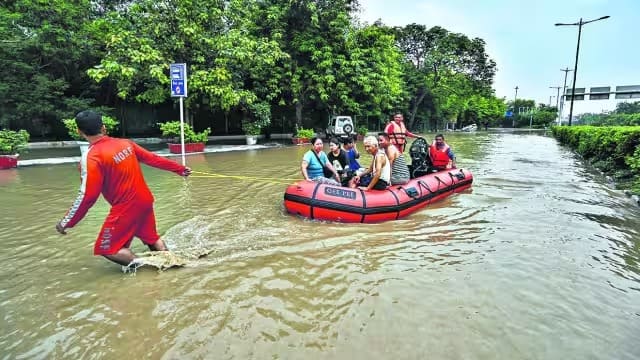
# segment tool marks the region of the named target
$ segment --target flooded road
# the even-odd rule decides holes
[[[28,167],[0,172],[0,261],[0,359],[111,359],[115,358],[156,359],[632,359],[640,358],[640,211],[622,192],[611,189],[603,178],[551,138],[536,134],[480,133],[446,135],[458,158],[458,165],[474,172],[473,190],[450,197],[399,221],[370,225],[315,222],[287,215],[282,204],[286,183],[210,178],[182,179],[170,173],[145,167],[145,175],[156,198],[156,215],[160,232],[171,246],[197,245],[214,250],[210,255],[183,268],[160,272],[144,268],[134,275],[123,275],[118,267],[92,255],[93,242],[109,207],[101,199],[78,226],[62,237],[53,228],[76,196],[79,176],[74,164]],[[189,156],[189,165],[202,172],[286,179],[299,178],[299,164],[306,146]],[[146,250],[136,239],[134,251]]]

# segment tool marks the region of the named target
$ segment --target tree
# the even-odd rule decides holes
[[[59,120],[72,115],[79,110],[92,106],[98,90],[98,86],[88,86],[89,80],[84,71],[100,54],[100,48],[96,44],[87,19],[92,19],[95,14],[88,0],[73,1],[67,0],[54,0],[47,2],[32,0],[16,0],[0,7],[0,36],[2,44],[0,48],[0,65],[6,74],[10,74],[0,85],[0,123],[14,128],[24,128],[44,136],[53,129],[62,134],[66,132]]]
[[[635,101],[637,102],[621,102],[616,105],[616,108],[615,113],[620,114],[636,114],[640,113],[640,101]]]
[[[380,116],[392,110],[395,104],[399,102],[404,96],[402,78],[402,67],[401,60],[402,56],[395,44],[395,38],[391,29],[380,25],[372,25],[350,31],[346,44],[350,50],[346,59],[344,70],[340,73],[337,87],[346,87],[348,91],[348,96],[335,100],[337,106],[344,110],[354,113],[366,112],[366,114]]]
[[[296,123],[302,126],[302,112],[306,105],[317,102],[328,111],[353,108],[354,104],[350,98],[351,88],[348,83],[340,82],[341,74],[349,64],[349,58],[347,44],[347,38],[351,31],[351,15],[357,10],[358,2],[353,0],[298,0],[286,2],[274,0],[265,0],[261,2],[264,15],[258,19],[258,27],[262,29],[267,36],[278,41],[281,51],[290,55],[276,71],[280,71],[279,77],[283,91],[280,101],[281,105],[291,105],[295,106]]]
[[[260,13],[256,0],[207,1],[203,0],[140,0],[119,11],[111,12],[106,17],[98,21],[110,23],[109,31],[103,37],[107,52],[98,65],[88,72],[95,81],[111,80],[115,82],[119,97],[154,104],[162,103],[169,98],[169,63],[186,62],[188,66],[188,92],[187,107],[198,107],[204,104],[225,111],[235,108],[250,112],[250,105],[273,96],[279,92],[277,84],[268,79],[268,71],[287,56],[280,50],[276,41],[256,36],[254,21]]]
[[[484,49],[485,45],[484,41],[478,38],[470,39],[463,34],[451,33],[438,26],[428,29],[423,25],[411,24],[401,28],[396,28],[398,45],[405,56],[407,63],[405,68],[407,85],[410,98],[409,103],[409,117],[408,125],[412,127],[416,115],[425,98],[432,96],[441,84],[447,82],[447,78],[462,75],[466,76],[472,89],[480,94],[487,95],[492,94],[491,86],[495,72],[495,62],[489,58]]]

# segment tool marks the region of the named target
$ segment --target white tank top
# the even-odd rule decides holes
[[[381,179],[385,181],[389,184],[390,183],[391,167],[388,159],[383,149],[378,149],[378,152],[376,153],[376,157],[381,156],[385,158],[386,160],[385,164],[381,170],[380,180]],[[373,172],[372,171],[372,176],[375,176],[375,168]]]

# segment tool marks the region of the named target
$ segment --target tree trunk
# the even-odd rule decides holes
[[[298,101],[295,106],[296,114],[296,124],[299,126],[297,127],[302,127],[302,115],[303,105],[301,101]]]
[[[409,128],[413,128],[413,127],[415,120],[415,116],[417,112],[419,107],[423,101],[426,95],[427,91],[423,88],[421,91],[419,96],[414,101],[410,110],[408,125]]]

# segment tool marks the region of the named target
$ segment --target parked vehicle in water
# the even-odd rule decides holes
[[[351,136],[354,132],[355,127],[352,118],[349,116],[334,116],[330,118],[330,119],[325,132],[327,138],[334,137],[346,137]]]

